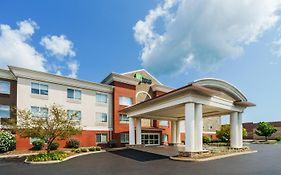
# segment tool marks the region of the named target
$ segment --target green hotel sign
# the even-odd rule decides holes
[[[136,73],[134,76],[135,78],[141,81],[141,83],[150,84],[152,84],[152,80],[139,73]]]

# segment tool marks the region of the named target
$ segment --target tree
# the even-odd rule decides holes
[[[273,135],[276,131],[277,133],[277,129],[273,126],[266,122],[260,122],[258,125],[258,126],[255,131],[255,133],[259,136],[263,136],[265,137],[265,141],[269,140],[268,139],[268,137],[272,136],[272,133]]]
[[[67,110],[66,112],[61,106],[53,105],[49,107],[49,115],[39,114],[33,117],[31,111],[27,110],[17,110],[18,121],[16,130],[20,135],[22,137],[34,137],[39,139],[46,140],[47,146],[47,152],[50,153],[50,147],[56,139],[66,139],[72,136],[79,134],[81,131],[81,129],[78,121],[70,120],[67,114]],[[71,116],[72,119],[74,116]],[[78,114],[73,114],[74,115]]]
[[[229,142],[230,142],[230,132],[231,128],[229,124],[225,125],[222,125],[220,130],[217,130],[216,133],[218,139],[222,141]],[[247,136],[247,131],[244,127],[243,129],[243,133],[242,131],[243,137],[245,137]]]

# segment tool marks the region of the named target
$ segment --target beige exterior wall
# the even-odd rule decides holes
[[[56,104],[61,105],[64,109],[69,110],[77,110],[81,111],[81,125],[83,128],[83,130],[93,130],[106,131],[110,130],[111,126],[112,118],[112,95],[109,93],[105,93],[108,97],[108,104],[96,104],[96,95],[97,91],[85,89],[80,89],[80,88],[63,85],[47,82],[43,82],[22,78],[18,78],[17,92],[17,105],[18,109],[26,109],[30,110],[32,106],[47,107],[51,105]],[[31,94],[31,82],[47,84],[48,86],[48,96]],[[71,100],[67,98],[67,88],[78,89],[82,91],[81,100]],[[108,117],[108,123],[101,123],[97,122],[96,115],[97,112],[102,112],[107,113]]]

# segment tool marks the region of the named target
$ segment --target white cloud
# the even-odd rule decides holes
[[[280,10],[281,0],[247,0],[243,1],[231,0],[227,1],[223,0],[203,1],[193,0],[166,0],[154,9],[150,10],[144,20],[138,21],[134,27],[134,35],[137,42],[143,45],[141,55],[142,65],[157,74],[164,73],[173,73],[181,71],[186,71],[191,64],[195,65],[204,70],[210,69],[223,59],[228,58],[234,58],[242,54],[245,46],[257,41],[263,34],[266,31],[275,25],[279,19],[278,11]],[[161,33],[157,32],[159,19],[164,22],[164,32]]]
[[[69,61],[67,65],[70,71],[70,74],[68,76],[72,78],[76,78],[77,77],[77,73],[79,68],[79,64],[76,60],[72,60],[70,61]]]
[[[52,36],[44,36],[41,40],[40,44],[46,48],[51,54],[55,56],[61,60],[62,60],[62,58],[67,56],[72,57],[76,56],[75,55],[75,53],[73,50],[73,45],[72,41],[69,40],[65,37],[67,36],[62,35],[58,36],[54,35]]]
[[[43,37],[41,44],[45,45],[47,50],[52,52],[53,56],[57,56],[62,60],[58,63],[54,62],[51,58],[45,56],[41,53],[37,51],[35,47],[30,44],[32,37],[35,32],[39,27],[34,21],[30,20],[25,20],[17,23],[18,28],[13,29],[8,25],[4,24],[0,24],[0,68],[5,68],[10,65],[32,69],[46,72],[49,71],[61,75],[65,72],[69,71],[71,72],[69,76],[76,78],[78,73],[79,63],[71,57],[75,56],[75,52],[73,50],[73,44],[69,39],[68,41],[64,35],[58,36],[53,36]],[[64,59],[65,56],[69,56],[72,59]]]
[[[272,41],[274,42],[272,43],[274,47],[272,53],[278,57],[281,57],[281,39],[277,39],[279,40]]]
[[[0,24],[0,67],[4,68],[8,65],[18,66],[38,70],[42,71],[46,71],[44,65],[46,60],[43,55],[36,51],[36,49],[28,43],[35,31],[38,27],[34,21],[30,20],[25,20],[17,23],[19,29],[13,29],[8,25]]]

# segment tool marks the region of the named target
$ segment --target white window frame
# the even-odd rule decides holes
[[[108,135],[107,133],[97,133],[96,135],[96,143],[102,144],[107,143]],[[101,137],[101,141],[99,142],[97,141],[98,139],[97,140],[98,135],[102,135],[99,137]],[[106,136],[104,137],[106,138],[104,142],[102,139],[103,137],[101,136]]]
[[[97,92],[96,93],[96,103],[101,104],[107,104],[108,102],[108,94]],[[107,97],[106,98],[106,102],[100,101],[99,102],[97,96],[99,96],[99,95]]]
[[[1,89],[1,86],[0,87],[0,94],[8,94],[8,96],[11,92],[11,83],[8,81],[0,80],[0,85],[2,85],[7,86],[8,86],[8,87],[7,91],[3,91],[6,89],[2,88]]]
[[[133,104],[133,98],[131,97],[123,96],[119,96],[119,105],[125,106],[129,106]],[[130,99],[131,103],[132,104],[122,103],[125,102],[121,99],[124,98]]]
[[[119,114],[119,122],[122,123],[129,123],[129,119],[127,114]],[[128,120],[121,120],[122,117],[126,116],[127,116]]]
[[[50,110],[46,107],[32,106],[31,107],[31,114],[32,112],[32,108],[38,108],[38,110],[39,108],[38,113],[40,113],[40,115],[36,115],[38,116],[32,114],[32,117],[42,117],[43,118],[48,117],[49,111]],[[42,112],[43,109],[47,109],[47,113],[45,117]]]
[[[31,82],[31,94],[39,95],[48,96],[49,94],[49,88],[48,84],[41,83],[37,82]],[[38,84],[38,91],[40,92],[36,93],[33,93],[32,90],[33,89],[32,86],[34,84]],[[46,86],[47,88],[47,94],[42,94],[41,91],[41,86]]]
[[[120,133],[120,143],[129,143],[129,133]],[[122,136],[125,136],[123,138],[126,140],[122,140]]]
[[[67,99],[76,100],[81,100],[82,98],[82,90],[78,89],[71,88],[67,88]],[[68,90],[73,90],[73,98],[69,97],[68,94]],[[80,98],[75,97],[77,96],[76,93],[79,92],[80,92]]]
[[[96,112],[96,116],[98,120],[99,123],[107,123],[108,121],[108,114],[104,112]],[[105,114],[106,116],[106,121],[102,121],[103,116],[101,115]]]
[[[8,116],[7,117],[5,116],[0,116],[0,118],[7,119],[11,118],[11,107],[8,105],[0,105],[0,109],[3,110],[4,108],[5,112],[8,111]]]
[[[67,110],[67,115],[69,119],[69,120],[78,121],[80,122],[82,119],[82,112],[79,110]],[[69,117],[70,113],[70,111],[72,116],[74,113],[80,113],[80,118],[78,119],[72,119],[70,115]]]

